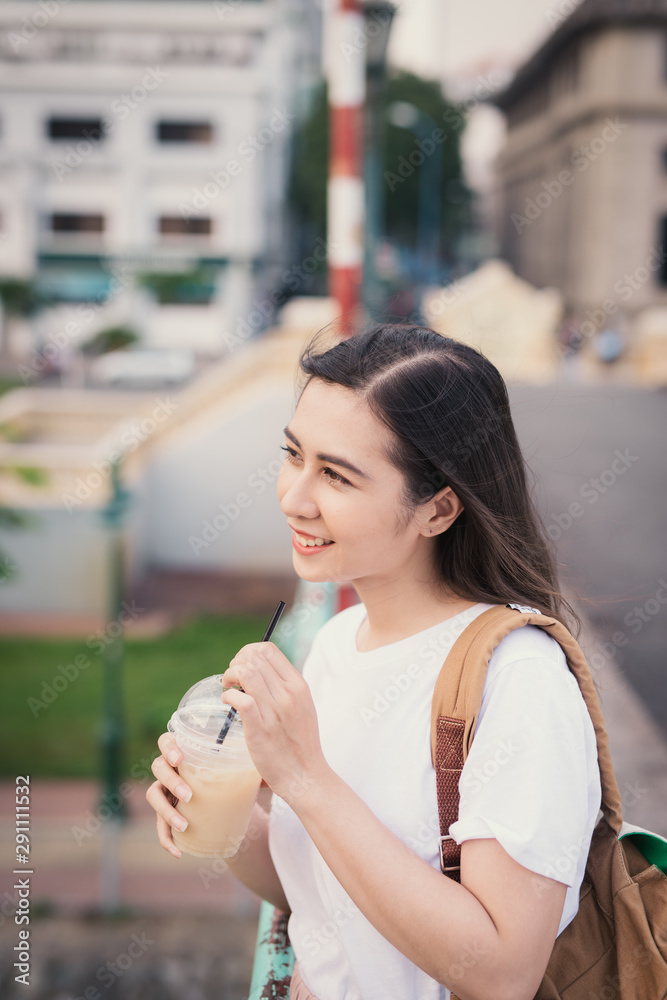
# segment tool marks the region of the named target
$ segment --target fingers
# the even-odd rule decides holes
[[[152,761],[151,769],[154,775],[162,785],[176,796],[176,798],[187,802],[192,798],[192,791],[185,781],[173,767],[168,762],[164,756],[159,756]]]
[[[159,816],[157,818],[157,827],[158,839],[162,847],[178,859],[182,856],[182,852],[173,842],[171,828],[164,819]]]
[[[178,746],[172,734],[167,732],[162,734],[158,739],[158,746],[162,754],[172,766],[176,766],[182,761],[183,755]]]
[[[222,700],[237,710],[244,723],[260,722],[263,720],[263,716],[254,697],[247,693],[234,688],[222,692]]]
[[[243,647],[230,662],[230,669],[237,665],[246,665],[254,663],[261,667],[269,665],[282,682],[287,682],[293,679],[298,673],[282,651],[273,642],[259,642],[248,644]],[[229,670],[225,673],[225,677],[232,676]],[[240,683],[236,679],[230,683]],[[223,685],[227,686],[227,682],[223,681]]]
[[[169,793],[159,781],[154,781],[146,791],[146,799],[157,814],[157,829],[159,842],[163,848],[176,857],[180,857],[182,853],[173,842],[171,831],[172,826],[182,831],[187,828],[187,821],[174,807],[173,803],[168,797]]]
[[[291,684],[298,674],[286,659],[291,675],[286,672],[282,664],[278,665],[275,654],[281,652],[274,648],[274,653],[261,647],[272,645],[264,642],[244,647],[232,660],[228,669],[224,674],[223,685],[224,690],[228,690],[234,685],[239,685],[248,693],[258,698],[263,705],[267,691],[272,699],[277,699]]]

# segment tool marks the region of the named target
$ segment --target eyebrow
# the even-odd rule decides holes
[[[316,458],[321,461],[326,461],[338,465],[347,469],[366,480],[372,481],[373,477],[359,469],[351,463],[344,459],[322,453],[317,453]],[[283,429],[284,434],[298,447],[302,448],[301,444],[288,426]]]

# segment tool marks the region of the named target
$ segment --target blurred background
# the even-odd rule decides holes
[[[275,497],[283,427],[293,413],[298,352],[313,333],[328,324],[343,338],[368,321],[419,322],[480,348],[505,376],[538,507],[558,554],[563,586],[586,623],[581,638],[599,688],[626,820],[667,835],[667,592],[665,435],[667,394],[667,0],[401,0],[5,0],[0,7],[0,556],[1,762],[0,989],[6,998],[236,998],[287,995],[262,984],[259,901],[224,872],[185,856],[177,863],[159,847],[146,794],[158,737],[185,690],[199,678],[223,670],[241,646],[260,639],[279,598],[289,605],[273,638],[299,667],[318,626],[357,597],[350,586],[303,585],[292,569],[291,535]],[[30,776],[31,975],[29,988],[16,983],[15,776]]]

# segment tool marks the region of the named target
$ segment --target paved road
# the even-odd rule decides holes
[[[597,631],[598,653],[606,653],[635,690],[667,741],[667,463],[666,458],[667,392],[608,385],[596,386],[563,383],[544,387],[513,386],[510,391],[515,422],[524,453],[537,479],[536,500],[557,546],[563,579],[583,600],[580,606]]]

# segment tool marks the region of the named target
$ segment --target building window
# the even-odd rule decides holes
[[[192,121],[188,122],[163,120],[157,123],[157,136],[158,142],[166,144],[210,144],[213,139],[213,129],[211,123],[206,121]]]
[[[660,267],[657,273],[657,279],[659,284],[663,287],[667,287],[667,260],[662,253],[661,258]],[[659,232],[660,237],[659,242],[659,246],[662,248],[667,241],[667,216],[663,216],[660,221]]]
[[[159,220],[159,230],[161,235],[166,236],[170,236],[174,235],[181,236],[207,236],[211,234],[212,230],[212,221],[210,217],[203,217],[185,218],[178,216],[161,216]]]
[[[101,118],[51,117],[47,123],[47,134],[51,140],[77,140],[86,139],[99,140],[105,137]]]
[[[100,214],[68,213],[53,213],[50,217],[50,227],[53,233],[102,233],[104,230],[104,216]]]

